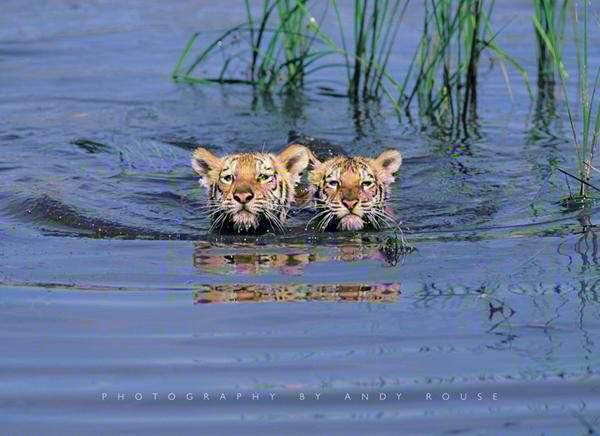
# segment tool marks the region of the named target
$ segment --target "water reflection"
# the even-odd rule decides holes
[[[482,302],[487,318],[491,325],[486,333],[491,333],[500,327],[504,327],[508,326],[511,319],[516,314],[516,310],[507,302],[505,298],[501,297],[502,289],[499,285],[494,285],[483,283],[477,286],[457,286],[449,284],[444,285],[433,282],[429,283],[425,282],[422,287],[415,295],[414,303],[426,307],[431,307],[439,303],[440,299],[474,297],[476,301]]]
[[[371,285],[355,284],[331,285],[310,285],[298,284],[276,285],[217,285],[205,286],[194,292],[194,304],[248,302],[277,302],[310,301],[351,302],[388,303],[399,301],[401,283],[391,283],[389,284],[375,284]]]
[[[571,249],[581,258],[580,271],[582,274],[600,265],[598,257],[598,238],[597,233],[598,227],[593,224],[591,218],[591,211],[589,207],[583,209],[580,213],[577,219],[581,227],[581,231],[575,233],[575,241]],[[572,256],[569,252],[568,247],[574,238],[568,238],[559,244],[557,251],[558,254],[566,256],[569,260],[567,267],[569,271],[573,271],[574,261]]]
[[[202,243],[196,243],[193,258],[194,267],[200,270],[202,274],[248,276],[272,274],[281,274],[291,276],[302,276],[307,265],[330,262],[356,262],[366,260],[376,260],[388,264],[380,246],[372,244],[354,242],[333,246],[271,247],[251,246],[213,246]],[[396,302],[400,294],[400,283],[384,283],[368,284],[362,283],[340,284],[279,284],[249,284],[203,285],[194,292],[194,304],[201,304],[223,302],[268,302],[313,301]]]
[[[582,272],[588,270],[590,267],[599,265],[598,260],[598,239],[596,231],[598,229],[593,225],[589,211],[585,210],[579,215],[578,220],[582,228],[581,235],[575,244],[575,251],[581,256],[582,264]]]
[[[533,110],[531,125],[526,135],[527,144],[534,144],[539,143],[543,146],[554,146],[557,139],[557,133],[560,133],[560,127],[555,125],[559,119],[559,115],[557,109],[557,103],[555,95],[555,81],[551,78],[545,78],[544,75],[539,75],[538,80],[537,93]]]
[[[234,249],[223,252],[213,252],[197,246],[194,252],[193,259],[194,267],[206,273],[221,275],[260,275],[277,271],[282,274],[289,275],[302,275],[305,266],[314,261],[314,255],[301,252],[284,253],[270,252],[246,252],[241,249],[238,250]]]
[[[327,247],[307,246],[295,248],[259,247],[243,247],[235,246],[224,248],[207,246],[203,243],[197,243],[194,248],[193,259],[193,266],[204,273],[219,275],[261,275],[275,273],[293,276],[302,275],[306,266],[316,263],[333,262],[355,262],[367,260],[379,261],[388,266],[398,266],[403,262],[385,255],[380,246],[355,242],[336,246]],[[397,255],[403,258],[407,253],[401,253]]]

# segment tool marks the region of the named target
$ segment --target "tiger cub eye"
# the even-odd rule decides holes
[[[259,174],[257,178],[258,181],[261,182],[269,182],[273,179],[273,175],[265,174]]]

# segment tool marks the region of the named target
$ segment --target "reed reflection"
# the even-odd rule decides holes
[[[581,229],[575,232],[573,237],[565,239],[558,246],[557,253],[568,258],[567,270],[571,272],[577,270],[581,275],[591,270],[596,271],[600,263],[599,258],[598,235],[598,227],[592,223],[591,212],[590,207],[584,207],[577,218]],[[580,265],[576,260],[577,256],[581,260]]]

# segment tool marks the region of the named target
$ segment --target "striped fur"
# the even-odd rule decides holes
[[[299,182],[300,174],[308,165],[309,153],[304,146],[293,144],[277,155],[266,153],[243,153],[230,155],[219,158],[201,146],[193,152],[192,166],[200,177],[200,183],[208,190],[208,203],[205,208],[211,220],[211,230],[240,233],[258,233],[274,231],[285,231],[285,224],[290,207],[295,201],[294,195],[295,185]]]
[[[402,162],[401,154],[395,150],[387,150],[375,159],[363,157],[349,157],[337,156],[322,163],[313,158],[314,167],[309,176],[309,180],[312,186],[317,213],[309,222],[317,231],[334,230],[361,230],[367,227],[378,229],[386,224],[395,223],[394,219],[386,209],[386,202],[390,187],[394,180],[394,175],[400,167]]]

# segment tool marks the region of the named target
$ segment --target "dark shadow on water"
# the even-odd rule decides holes
[[[110,151],[110,146],[97,141],[92,140],[83,138],[77,138],[79,139],[72,140],[71,144],[76,146],[80,148],[88,153],[93,154],[102,152],[106,152]]]
[[[347,155],[347,153],[343,147],[330,141],[319,138],[316,138],[307,134],[294,130],[290,130],[288,134],[288,143],[297,143],[308,147],[311,151],[319,160],[324,161],[335,156],[343,155]]]

